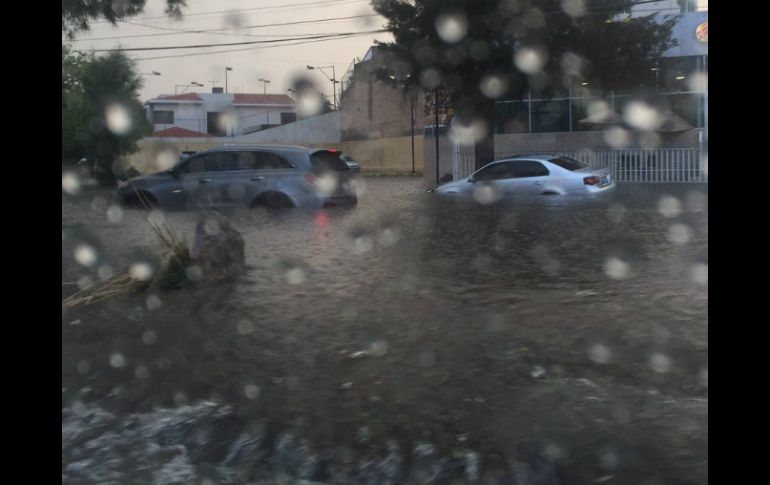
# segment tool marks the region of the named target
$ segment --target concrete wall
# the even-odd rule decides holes
[[[423,155],[424,159],[423,180],[426,187],[432,187],[436,186],[435,159],[436,150],[435,149],[435,138],[431,136],[425,136],[423,144]],[[452,144],[446,135],[439,134],[439,178],[452,173]]]
[[[519,134],[494,134],[495,155],[507,155],[515,153],[538,152],[569,151],[585,149],[598,150],[612,148],[605,143],[602,131],[590,131],[585,132],[557,133]],[[693,148],[699,146],[699,129],[694,129],[686,132],[668,134],[660,132],[661,147],[670,148]],[[631,132],[631,143],[628,148],[639,148],[639,132]]]
[[[402,137],[384,138],[372,140],[345,141],[338,144],[339,149],[352,157],[360,163],[363,172],[369,171],[390,172],[411,172],[412,168],[411,141],[411,135]],[[420,172],[423,168],[423,135],[415,135],[415,171]]]
[[[245,135],[236,136],[229,139],[228,143],[267,143],[309,145],[313,144],[317,145],[338,144],[340,140],[340,111],[335,111],[325,114],[301,120],[277,127]]]

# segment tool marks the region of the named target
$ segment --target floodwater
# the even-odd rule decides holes
[[[424,191],[418,178],[368,179],[358,207],[350,210],[232,213],[229,221],[245,238],[247,271],[235,281],[208,288],[116,297],[97,304],[62,312],[62,478],[67,483],[296,483],[300,480],[328,483],[456,483],[575,484],[598,483],[692,484],[708,482],[708,217],[706,185],[621,185],[615,193],[599,199],[542,198],[489,205],[444,198]],[[95,191],[62,198],[62,298],[91,282],[160,253],[160,245],[143,212],[112,209],[108,193]],[[179,212],[162,215],[177,234],[191,243],[198,214]]]

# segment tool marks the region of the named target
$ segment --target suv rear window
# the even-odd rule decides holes
[[[310,155],[313,170],[317,172],[332,171],[349,171],[350,167],[341,159],[342,153],[337,151],[321,150]]]
[[[569,157],[562,156],[548,160],[558,166],[567,170],[574,171],[589,167],[589,165],[585,163]]]

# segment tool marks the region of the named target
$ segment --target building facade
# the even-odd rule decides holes
[[[188,93],[176,95],[162,95],[145,102],[146,117],[153,125],[153,137],[161,137],[171,133],[177,136],[182,132],[187,136],[235,136],[255,132],[269,127],[278,126],[296,121],[297,117],[294,101],[288,95],[280,94],[216,93]]]

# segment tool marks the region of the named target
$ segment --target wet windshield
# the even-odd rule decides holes
[[[98,1],[75,0],[62,2],[62,484],[234,484],[701,484],[708,483],[708,268],[708,2],[699,0],[142,0]]]

